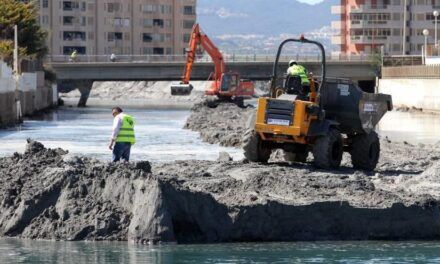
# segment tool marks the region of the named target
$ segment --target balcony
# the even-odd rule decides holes
[[[355,36],[351,36],[350,39],[351,44],[382,44],[386,43],[389,37],[387,36],[365,36],[357,35]]]
[[[337,36],[332,36],[331,40],[332,44],[337,45],[344,45],[346,43],[345,38],[345,36],[339,35],[335,35]]]
[[[339,5],[337,6],[332,6],[331,9],[331,13],[334,14],[338,15],[339,14],[344,14],[345,12],[345,6]]]
[[[350,25],[350,29],[372,28],[390,28],[390,22],[392,22],[393,21],[380,20],[382,21],[363,20],[351,20]]]
[[[332,21],[331,24],[331,28],[336,30],[340,30],[344,28],[345,28],[345,22],[339,21]]]
[[[352,7],[350,11],[352,13],[356,13],[375,12],[389,10],[387,9],[391,6],[387,5],[373,5],[367,4],[369,5],[360,5],[356,7]]]

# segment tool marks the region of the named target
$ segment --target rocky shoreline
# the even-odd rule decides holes
[[[382,141],[383,154],[377,170],[373,175],[350,169],[348,157],[344,157],[343,168],[338,171],[322,171],[314,169],[310,164],[289,164],[282,162],[274,162],[267,165],[248,163],[244,161],[215,162],[209,161],[186,161],[151,164],[145,161],[129,164],[109,164],[91,158],[75,157],[60,149],[51,150],[36,142],[30,141],[24,154],[16,154],[11,157],[0,159],[0,232],[2,236],[36,239],[69,240],[116,240],[143,243],[171,242],[186,243],[240,242],[247,241],[361,240],[374,239],[400,240],[405,239],[440,239],[439,205],[440,151],[434,146],[421,147]]]

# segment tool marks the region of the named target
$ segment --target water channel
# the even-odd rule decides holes
[[[73,154],[90,156],[109,161],[111,153],[107,147],[108,141],[111,133],[112,119],[110,110],[105,108],[88,108],[84,109],[70,108],[62,108],[51,113],[28,120],[18,127],[0,131],[0,156],[7,156],[17,152],[23,152],[26,144],[26,139],[30,138],[43,142],[47,147],[54,148],[60,147],[68,150]],[[182,129],[190,111],[142,110],[130,110],[126,111],[137,119],[136,129],[137,143],[133,149],[132,156],[133,160],[167,161],[193,159],[200,160],[216,160],[220,151],[226,151],[236,160],[243,158],[242,150],[234,148],[226,148],[202,142],[197,132]],[[380,135],[394,141],[405,141],[415,144],[421,143],[428,144],[434,144],[440,141],[440,115],[419,113],[388,112],[378,126]]]
[[[111,153],[107,146],[111,135],[112,119],[111,110],[104,108],[88,108],[84,109],[70,108],[62,108],[51,113],[26,121],[19,127],[7,130],[0,131],[0,156],[5,156],[24,151],[27,137],[40,141],[46,146],[52,148],[64,148],[76,155],[84,155],[109,161]],[[129,109],[125,111],[136,118],[136,133],[137,141],[132,151],[133,160],[166,161],[193,159],[198,160],[217,160],[220,151],[226,151],[235,159],[244,158],[240,149],[226,148],[205,143],[200,140],[198,133],[182,129],[189,114],[189,111],[140,110]]]
[[[43,263],[86,264],[104,263],[108,264],[121,263],[233,263],[354,263],[440,263],[440,243],[434,242],[314,242],[288,243],[257,243],[198,245],[163,245],[155,246],[133,245],[123,242],[73,242],[33,241],[13,239],[0,239],[0,263],[26,263],[30,264]]]
[[[270,243],[203,245],[177,245],[149,246],[131,245],[125,242],[75,242],[33,241],[13,239],[0,239],[0,263],[158,263],[342,263],[440,263],[440,243],[434,242],[333,242],[311,243]],[[68,149],[73,154],[90,156],[109,161],[111,153],[107,148],[112,122],[110,109],[98,108],[77,109],[73,108],[62,108],[51,113],[25,121],[20,127],[0,131],[0,156],[7,156],[17,151],[23,153],[27,137],[43,142],[47,147]],[[198,133],[182,129],[189,111],[126,110],[137,119],[136,129],[138,142],[133,149],[133,160],[168,161],[189,159],[206,160],[216,160],[220,151],[226,151],[236,159],[242,159],[243,155],[240,149],[228,148],[203,143],[199,137]],[[386,115],[379,126],[380,136],[385,136],[394,141],[405,141],[416,144],[421,143],[429,144],[437,143],[440,132],[440,115],[391,112]]]

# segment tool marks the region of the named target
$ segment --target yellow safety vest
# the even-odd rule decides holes
[[[303,66],[299,65],[294,65],[290,67],[289,66],[288,73],[289,74],[293,76],[300,76],[301,78],[302,85],[309,85],[310,83],[310,82],[307,75],[306,70]]]
[[[124,114],[122,118],[122,125],[120,129],[119,133],[116,138],[116,142],[127,143],[135,144],[136,140],[135,139],[134,127],[135,121],[133,117],[129,115]]]

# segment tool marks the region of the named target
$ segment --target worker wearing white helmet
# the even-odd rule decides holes
[[[286,73],[292,76],[300,76],[301,78],[301,82],[303,86],[309,86],[310,84],[310,82],[308,78],[308,74],[306,68],[301,65],[298,65],[296,61],[297,60],[290,60],[289,63],[289,67]]]

